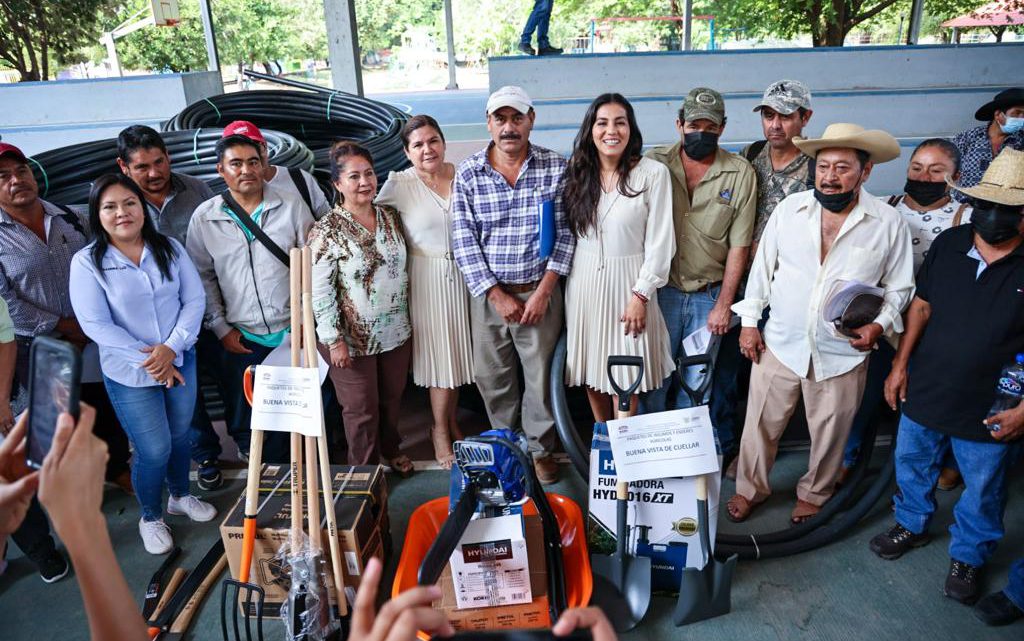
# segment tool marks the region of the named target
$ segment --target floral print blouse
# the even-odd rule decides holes
[[[319,342],[329,346],[344,339],[352,357],[379,354],[401,346],[411,335],[408,307],[408,279],[406,271],[406,248],[397,212],[391,207],[375,206],[376,230],[372,234],[350,214],[340,203],[327,215],[315,223],[309,235],[313,264],[312,276],[313,304]]]

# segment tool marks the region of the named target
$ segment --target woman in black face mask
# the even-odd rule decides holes
[[[899,211],[910,227],[912,235],[915,273],[921,265],[935,237],[950,227],[969,222],[971,218],[971,207],[951,200],[949,184],[945,180],[948,175],[954,181],[960,178],[960,151],[947,140],[935,138],[922,142],[913,152],[908,169],[904,194],[891,197],[888,202]]]

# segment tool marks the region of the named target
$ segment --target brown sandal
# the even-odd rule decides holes
[[[409,478],[414,471],[414,464],[406,455],[401,455],[388,461],[389,466],[394,473],[402,478]]]
[[[820,512],[821,507],[810,503],[800,499],[798,499],[796,506],[791,514],[791,524],[800,524],[816,515]]]
[[[726,515],[729,520],[737,523],[745,521],[756,507],[761,503],[752,502],[741,495],[735,494],[727,503]]]

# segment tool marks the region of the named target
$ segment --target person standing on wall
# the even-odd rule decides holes
[[[518,48],[518,50],[527,55],[558,55],[563,53],[563,49],[551,46],[548,36],[550,19],[554,4],[554,0],[534,0],[533,6],[523,30]],[[537,34],[537,50],[532,49],[531,42],[535,30]]]
[[[202,522],[214,519],[217,510],[189,492],[190,427],[197,395],[195,348],[206,300],[198,273],[179,241],[160,234],[145,208],[145,195],[133,180],[122,174],[108,174],[94,181],[89,202],[89,223],[94,241],[75,254],[70,271],[71,301],[84,332],[98,344],[105,387],[133,446],[132,480],[142,512],[138,527],[147,553],[164,554],[174,547],[171,532],[163,518],[162,499],[165,480],[170,494],[165,512]]]
[[[412,371],[414,384],[428,388],[433,421],[431,434],[436,460],[443,469],[450,469],[454,458],[451,440],[463,438],[456,421],[459,387],[474,382],[472,344],[469,317],[469,297],[464,278],[455,263],[451,245],[451,197],[455,166],[445,161],[446,146],[443,132],[435,119],[428,115],[415,115],[407,123],[401,131],[405,152],[413,166],[401,172],[391,172],[376,200],[377,204],[393,207],[398,211],[407,246],[409,282],[409,311],[413,337]]]
[[[525,431],[539,480],[547,485],[558,480],[558,467],[552,453],[555,443],[555,430],[548,382],[551,356],[563,325],[563,302],[560,279],[571,271],[574,241],[565,219],[562,202],[562,183],[567,161],[559,154],[529,142],[536,116],[530,97],[518,86],[504,86],[490,95],[486,109],[488,129],[492,140],[486,148],[464,160],[457,169],[453,193],[453,247],[455,258],[473,297],[470,304],[475,375],[492,426]],[[542,256],[539,238],[553,236],[550,255]],[[517,371],[517,360],[525,373],[525,393],[521,395]],[[551,227],[539,224],[544,217]]]
[[[642,155],[643,142],[631,104],[620,94],[608,93],[595,98],[588,109],[577,137],[566,174],[564,197],[567,221],[577,240],[572,269],[566,284],[567,361],[566,384],[575,386],[584,385],[595,421],[605,422],[614,418],[614,393],[606,367],[610,355],[640,356],[645,360],[639,393],[654,389],[675,370],[668,344],[668,331],[658,305],[649,303],[666,283],[675,248],[672,220],[671,178],[666,166]]]

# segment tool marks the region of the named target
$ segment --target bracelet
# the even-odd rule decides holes
[[[636,290],[632,290],[632,294],[636,297],[645,305],[647,305],[649,301],[649,299],[645,296]]]

